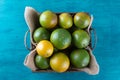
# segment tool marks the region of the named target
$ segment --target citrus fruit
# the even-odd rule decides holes
[[[86,31],[82,30],[75,30],[72,34],[73,39],[72,37],[74,45],[78,48],[84,48],[88,46],[90,41],[90,37]]]
[[[72,27],[73,24],[72,17],[69,13],[63,13],[59,15],[59,23],[61,27],[67,29],[71,27]]]
[[[34,41],[38,43],[39,41],[44,40],[49,40],[50,34],[49,33],[45,28],[41,27],[37,29],[36,29],[33,34],[33,37]]]
[[[41,69],[47,69],[49,66],[49,60],[48,59],[43,57],[39,55],[36,55],[35,57],[35,61],[36,67],[40,68]]]
[[[46,40],[42,40],[37,44],[36,49],[37,52],[40,56],[45,57],[50,57],[53,53],[53,48],[54,50],[53,46],[50,41]]]
[[[67,30],[60,28],[55,30],[54,30],[51,35],[50,37],[50,41],[53,43],[54,47],[58,48],[56,49],[62,49],[60,50],[65,49],[70,46],[71,42],[71,35]]]
[[[55,53],[50,59],[50,65],[53,70],[57,72],[61,72],[59,73],[64,72],[69,68],[70,64],[69,58],[63,53],[59,52],[60,53]]]
[[[39,21],[43,28],[44,27],[50,29],[55,27],[57,24],[57,15],[54,13],[48,10],[46,11],[45,11],[42,13],[41,14],[39,18]]]
[[[80,13],[76,13],[74,17],[74,24],[79,28],[83,29],[88,27],[90,23],[91,20],[89,15],[87,13],[83,12],[78,12]]]
[[[79,49],[72,51],[72,53],[70,55],[70,60],[72,64],[73,65],[78,68],[82,68],[87,66],[89,64],[90,60],[90,56],[88,52],[84,49]]]

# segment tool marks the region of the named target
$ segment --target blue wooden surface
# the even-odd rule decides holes
[[[46,0],[0,0],[0,46],[1,44],[0,51],[0,80],[120,80],[120,36],[120,8],[120,0]],[[25,6],[31,6],[40,12],[45,10],[47,9],[51,10],[55,12],[72,12],[85,11],[90,13],[94,15],[94,19],[93,26],[96,29],[98,38],[98,42],[95,50],[93,51],[95,55],[100,66],[100,72],[99,74],[95,76],[91,76],[85,73],[81,72],[69,72],[60,74],[58,73],[33,73],[27,68],[23,65],[23,62],[25,57],[28,53],[23,44],[24,34],[25,32],[28,28],[25,22],[24,17],[23,15]]]

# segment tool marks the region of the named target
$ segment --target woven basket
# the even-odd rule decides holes
[[[39,17],[40,13],[39,13],[31,7],[26,7],[25,10],[24,14],[25,20],[29,28],[29,29],[26,33],[24,38],[24,42],[25,46],[29,51],[30,49],[30,53],[26,56],[24,63],[24,65],[31,69],[33,72],[53,72],[53,70],[51,69],[44,69],[46,70],[39,69],[37,68],[34,62],[35,55],[37,54],[35,47],[36,47],[36,43],[34,41],[32,37],[33,35],[34,30],[38,28],[40,26],[39,21]],[[93,47],[92,45],[91,40],[90,45],[85,49],[88,50],[89,53],[91,58],[90,57],[90,62],[88,66],[84,68],[78,69],[79,68],[75,68],[71,66],[70,67],[67,71],[82,71],[92,75],[95,75],[99,73],[99,66],[94,55],[93,55],[92,51],[95,47],[97,39],[96,36],[95,31],[92,27],[91,29],[92,20],[93,22],[93,17],[91,14],[91,22],[89,26],[86,30],[89,34],[91,37],[91,31],[94,31],[94,39],[95,41]],[[28,48],[26,40],[26,38],[28,34],[28,32],[30,32],[30,36],[31,46],[32,47]],[[71,13],[69,14],[73,15],[76,13]],[[56,14],[59,15],[59,13]]]

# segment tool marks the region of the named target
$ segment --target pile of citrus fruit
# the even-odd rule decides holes
[[[35,30],[33,34],[33,38],[34,40],[37,44],[36,48],[37,54],[35,57],[35,65],[40,69],[51,69],[57,72],[64,72],[68,70],[70,66],[77,68],[83,68],[89,65],[90,60],[90,56],[88,51],[85,48],[89,45],[90,41],[90,36],[85,30],[89,25],[91,20],[90,15],[84,12],[80,12],[73,15],[66,13],[56,14],[51,11],[47,10],[40,14],[39,21],[41,26]]]

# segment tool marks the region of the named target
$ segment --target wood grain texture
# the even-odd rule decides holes
[[[93,0],[61,0],[63,1],[57,0],[47,0],[49,1],[43,0],[13,0],[15,1],[7,0],[0,0],[0,45],[1,43],[0,52],[0,80],[64,80],[114,80],[120,80],[120,63],[120,36],[119,38],[120,32],[120,19],[119,21],[120,15],[120,0],[97,0],[99,1]],[[23,43],[24,35],[25,32],[28,28],[25,22],[23,14],[24,12],[25,6],[31,6],[37,10],[37,11],[41,12],[48,9],[53,11],[56,12],[76,12],[83,11],[88,12],[94,15],[94,19],[93,26],[96,30],[98,38],[97,46],[93,52],[96,57],[98,62],[100,66],[100,72],[98,75],[94,76],[89,76],[88,74],[81,72],[69,72],[60,74],[58,73],[33,73],[23,65],[23,63],[25,56],[30,52],[26,50]]]

